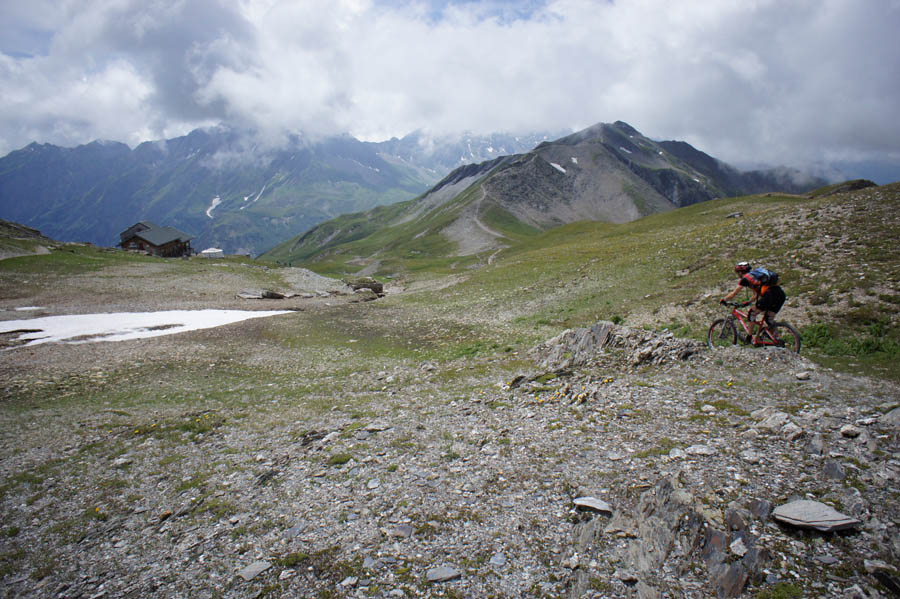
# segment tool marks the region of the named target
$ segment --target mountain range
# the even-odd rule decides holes
[[[217,245],[228,253],[257,254],[323,221],[341,215],[416,197],[458,165],[528,150],[551,136],[471,135],[437,138],[419,132],[380,143],[363,142],[346,135],[314,140],[296,136],[275,149],[258,145],[248,134],[222,127],[196,130],[183,137],[139,144],[134,150],[119,142],[97,141],[71,149],[35,142],[0,159],[0,217],[34,227],[54,238],[110,246],[118,243],[118,233],[144,219],[180,229],[192,235],[195,250]]]
[[[787,168],[742,172],[680,141],[654,141],[621,120],[611,124],[599,124],[551,142],[543,142],[530,151],[459,167],[423,195],[413,200],[332,219],[272,249],[261,258],[285,263],[308,262],[333,263],[336,271],[360,269],[368,274],[391,274],[402,261],[408,266],[410,260],[485,256],[524,238],[560,225],[588,220],[622,223],[652,214],[717,198],[767,192],[803,193],[826,182]]]

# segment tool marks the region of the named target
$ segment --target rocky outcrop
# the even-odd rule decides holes
[[[379,296],[384,296],[384,287],[382,283],[371,277],[358,277],[360,278],[351,279],[344,282],[354,291],[358,291],[367,288]]]
[[[757,538],[749,532],[750,512],[739,505],[729,509],[724,523],[719,515],[705,507],[701,501],[683,488],[677,476],[660,480],[641,495],[637,508],[632,512],[617,512],[604,528],[595,519],[578,525],[574,536],[576,552],[587,553],[592,544],[615,543],[613,578],[634,589],[636,596],[643,598],[659,597],[666,578],[672,575],[680,576],[700,564],[705,565],[708,587],[716,597],[739,597],[750,579],[760,579],[769,553],[757,549]],[[583,597],[587,584],[585,576],[576,576],[568,597]]]
[[[611,322],[601,321],[591,327],[567,330],[532,350],[531,355],[544,370],[557,370],[586,365],[601,355],[615,354],[623,359],[627,366],[634,367],[645,364],[660,364],[668,362],[686,360],[698,352],[701,346],[695,341],[676,338],[671,332],[659,333],[615,325]]]

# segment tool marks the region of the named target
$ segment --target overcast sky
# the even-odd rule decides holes
[[[254,129],[273,141],[290,131],[317,134],[348,132],[362,139],[379,140],[421,129],[433,132],[524,132],[582,128],[598,122],[625,120],[653,139],[680,139],[729,162],[801,165],[845,159],[900,162],[900,0],[476,0],[0,0],[0,156],[35,141],[71,146],[101,138],[136,143],[181,135],[196,127],[221,123]]]

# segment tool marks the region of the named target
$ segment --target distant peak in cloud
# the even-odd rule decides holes
[[[844,0],[732,2],[629,0],[610,2],[587,0],[342,0],[330,3],[253,0],[237,3],[215,0],[167,3],[91,0],[61,7],[49,0],[0,6],[0,86],[0,154],[37,140],[69,145],[100,138],[121,140],[129,144],[183,134],[199,126],[221,123],[254,130],[271,144],[283,143],[285,132],[319,136],[350,132],[368,141],[399,137],[416,130],[489,132],[576,129],[595,122],[621,119],[663,138],[685,140],[731,162],[812,163],[836,159],[900,161],[900,121],[894,115],[900,102],[900,59],[893,41],[900,26],[900,11],[890,2],[853,3]]]

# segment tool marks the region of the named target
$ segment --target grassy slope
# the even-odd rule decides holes
[[[815,199],[792,196],[758,196],[714,201],[648,217],[628,224],[577,223],[534,236],[500,254],[492,266],[470,272],[466,281],[450,289],[413,295],[397,301],[436,306],[446,315],[509,330],[520,338],[540,339],[565,327],[586,325],[600,319],[623,319],[626,324],[668,327],[678,333],[702,338],[711,319],[721,311],[715,301],[736,283],[731,266],[742,259],[764,264],[780,272],[789,299],[781,317],[807,330],[806,351],[829,364],[890,374],[890,363],[897,356],[900,278],[893,242],[900,233],[900,184]],[[433,260],[434,268],[446,270],[446,260]],[[415,269],[428,267],[420,257]],[[727,217],[741,211],[742,217]]]

